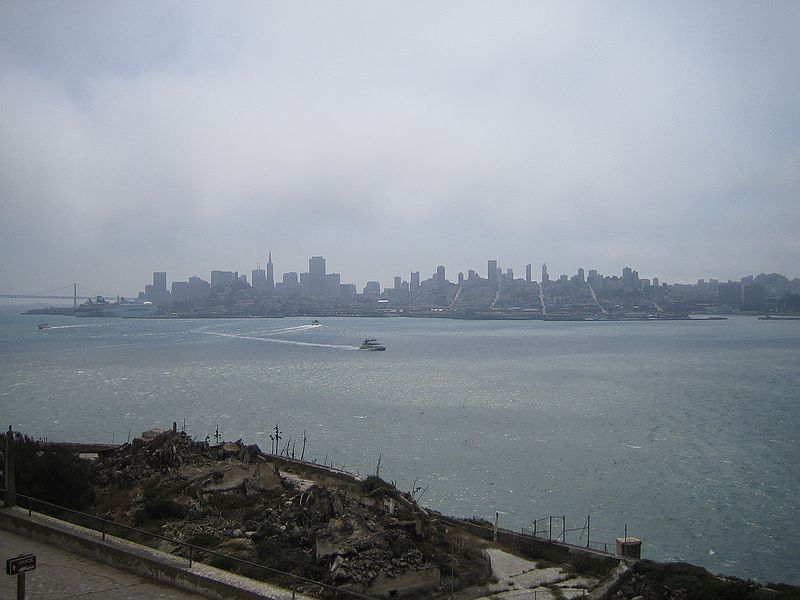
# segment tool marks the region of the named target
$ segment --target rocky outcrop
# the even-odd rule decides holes
[[[109,518],[140,526],[157,527],[169,537],[277,569],[346,588],[378,595],[428,595],[442,585],[441,566],[446,563],[449,572],[460,562],[459,572],[474,571],[474,562],[486,561],[480,553],[462,551],[464,544],[458,544],[459,551],[452,555],[451,534],[407,495],[376,477],[361,479],[351,475],[341,476],[319,466],[284,460],[261,453],[257,446],[245,446],[241,441],[213,446],[173,431],[137,440],[101,457],[93,464],[99,485],[97,509]],[[488,576],[488,562],[482,570]]]
[[[764,599],[777,600],[797,600],[800,596],[800,588],[784,585],[765,587],[754,582],[714,575],[701,567],[684,563],[656,563],[645,559],[635,563],[601,596],[602,600],[760,600]]]

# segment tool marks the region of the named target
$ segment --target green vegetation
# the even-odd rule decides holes
[[[368,494],[382,488],[390,489],[393,486],[376,475],[370,475],[358,484],[363,493]]]
[[[259,539],[256,543],[258,562],[270,568],[317,581],[324,581],[329,578],[329,565],[327,561],[315,559],[313,555],[313,545],[310,540],[302,539],[302,535],[281,532],[277,532],[271,536]]]
[[[94,499],[94,481],[89,464],[63,448],[38,441],[18,433],[13,433],[13,449],[15,461],[15,472],[16,492],[40,500],[72,509],[82,509],[91,505]],[[0,444],[0,451],[4,452],[7,434],[2,434]]]
[[[688,600],[800,600],[800,589],[789,586],[761,586],[751,581],[713,575],[701,567],[685,563],[659,563],[643,560],[636,563],[608,597],[628,597],[641,596],[654,600],[669,600],[673,598]]]
[[[150,520],[181,519],[187,516],[188,512],[188,508],[182,505],[178,504],[172,500],[173,494],[167,489],[153,485],[145,487],[143,496],[144,502],[142,508],[136,513],[134,521],[138,526]]]

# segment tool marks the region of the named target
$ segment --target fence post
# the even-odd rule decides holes
[[[587,548],[591,547],[590,546],[590,538],[589,540],[590,532],[590,515],[587,515]]]
[[[105,540],[106,538],[106,521],[107,520],[103,519],[101,521],[101,525],[102,539]]]
[[[32,514],[32,502],[33,498],[29,496],[28,498],[29,510],[29,518]]]
[[[189,553],[189,565],[190,569],[192,567],[193,555],[193,546],[190,545],[189,548],[190,552]]]

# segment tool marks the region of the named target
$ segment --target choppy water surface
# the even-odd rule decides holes
[[[800,371],[800,321],[766,322],[747,317],[701,322],[561,323],[383,319],[324,319],[318,328],[305,319],[180,320],[84,319],[48,316],[50,330],[36,330],[37,317],[23,317],[5,307],[0,315],[0,418],[17,430],[58,440],[122,441],[156,425],[167,429],[175,421],[202,440],[218,426],[224,438],[270,447],[269,433],[278,422],[285,440],[308,438],[306,456],[364,474],[373,472],[381,455],[381,476],[404,489],[421,488],[423,505],[454,515],[492,517],[499,510],[503,527],[531,527],[533,519],[566,514],[568,527],[578,527],[592,515],[591,542],[612,542],[624,532],[642,538],[646,558],[690,561],[720,573],[800,584],[800,525],[796,522],[800,481],[798,438]],[[383,353],[357,351],[360,340],[373,335],[389,348]]]

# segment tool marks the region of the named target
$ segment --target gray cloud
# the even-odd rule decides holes
[[[322,253],[345,280],[388,279],[413,267],[427,273],[444,263],[450,272],[483,267],[490,256],[520,271],[526,263],[547,261],[553,272],[573,272],[578,266],[616,272],[627,263],[668,280],[737,276],[763,271],[797,273],[800,172],[800,78],[795,67],[800,10],[795,3],[512,3],[451,3],[223,4],[201,10],[178,3],[5,3],[0,10],[0,240],[2,280],[19,289],[43,289],[41,282],[80,282],[130,294],[156,270],[168,270],[171,280],[220,268],[248,271],[272,249],[279,270],[305,270],[308,255]]]

